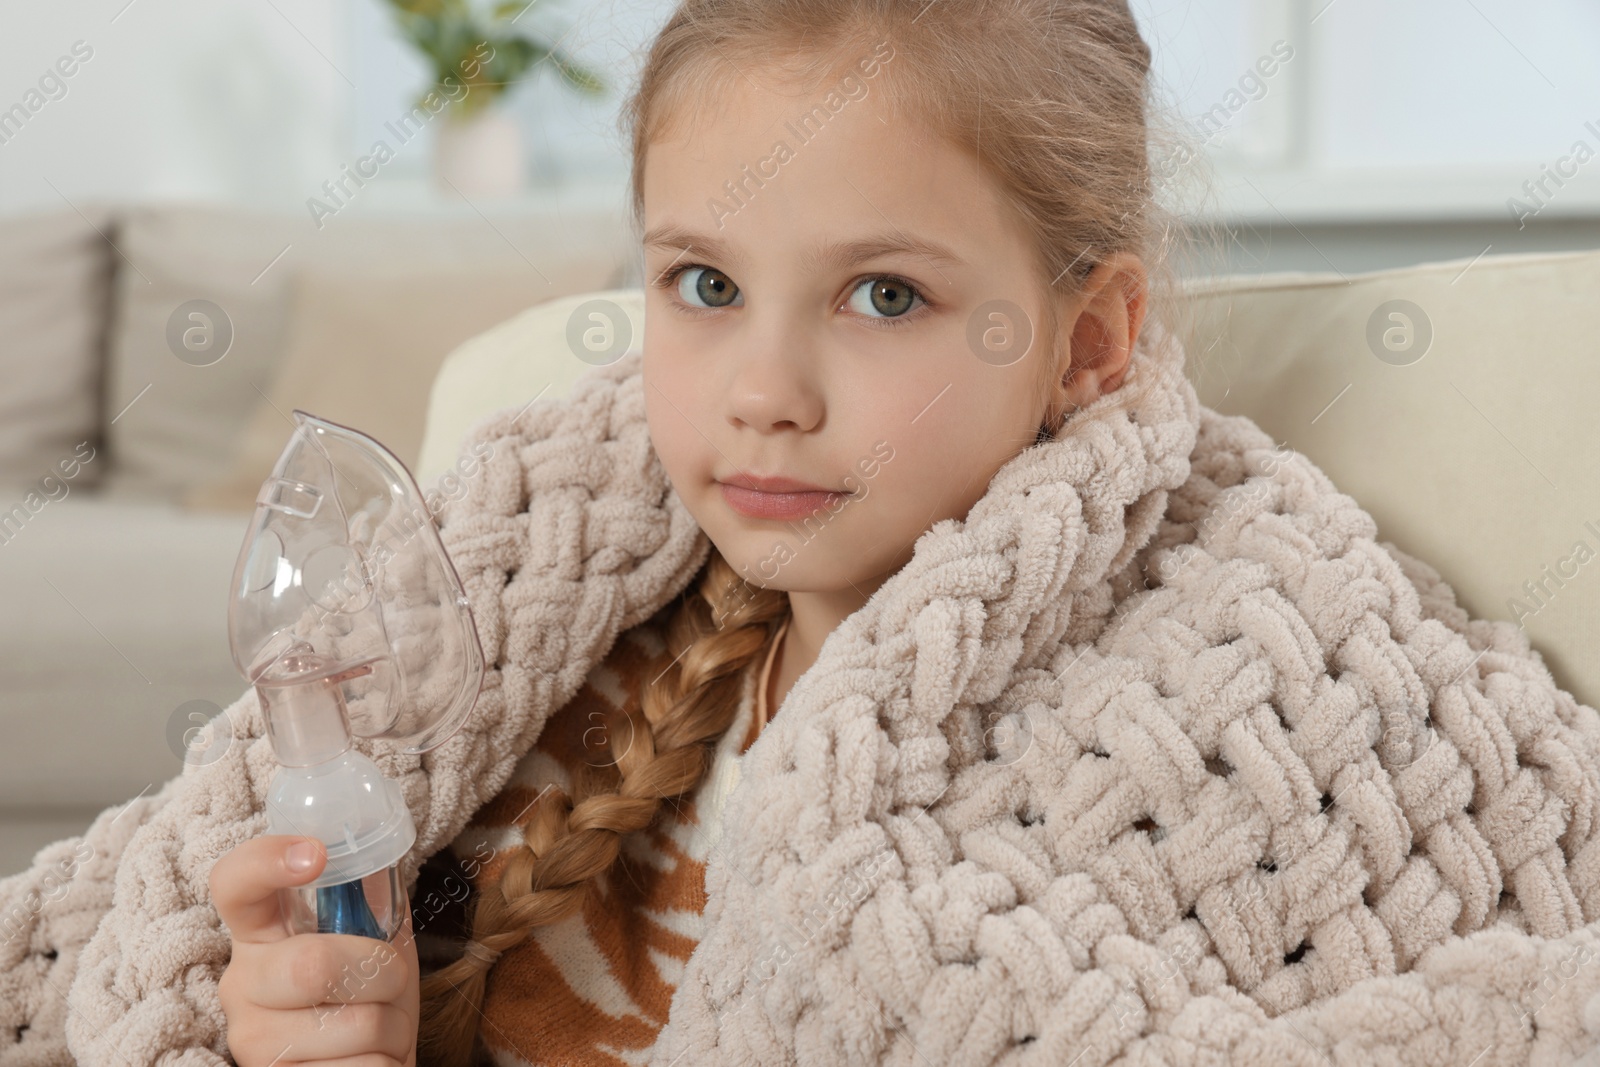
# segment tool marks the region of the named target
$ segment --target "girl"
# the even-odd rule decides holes
[[[703,932],[704,871],[740,761],[832,632],[912,556],[914,542],[935,522],[968,514],[998,469],[1021,450],[1058,432],[1068,412],[1122,386],[1141,327],[1163,230],[1149,201],[1144,110],[1149,53],[1125,4],[1014,4],[1005,12],[921,4],[685,3],[653,47],[631,106],[634,210],[649,284],[642,373],[650,439],[671,485],[715,547],[690,593],[632,632],[548,727],[511,782],[451,850],[476,878],[458,941],[426,963],[457,957],[422,983],[424,1061],[466,1065],[476,1036],[503,1063],[644,1063],[688,954]],[[456,916],[452,908],[418,938],[423,947]],[[443,868],[426,883],[449,900]],[[1035,42],[1026,64],[1016,44]]]
[[[595,370],[562,399],[496,413],[462,444],[491,458],[440,524],[494,665],[469,726],[421,761],[372,745],[418,818],[409,922],[393,944],[337,935],[284,936],[272,895],[321,871],[320,851],[290,870],[287,838],[261,837],[261,720],[248,694],[229,713],[251,741],[90,828],[92,878],[138,828],[74,982],[65,1027],[80,1060],[287,1062],[585,1064],[1288,1062],[1502,1063],[1569,1060],[1590,1045],[1600,887],[1600,716],[1558,688],[1515,627],[1469,619],[1433,570],[1378,540],[1371,516],[1249,421],[1202,409],[1185,377],[1164,221],[1153,205],[1146,98],[1150,55],[1123,0],[685,0],[654,44],[631,106],[634,204],[649,280],[644,351]]]

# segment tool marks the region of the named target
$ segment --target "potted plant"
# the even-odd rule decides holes
[[[388,0],[401,34],[424,55],[434,80],[417,102],[430,113],[444,111],[435,141],[434,170],[436,186],[456,189],[464,195],[502,196],[514,193],[526,183],[526,165],[519,126],[498,104],[508,89],[547,60],[563,81],[582,94],[596,96],[607,90],[603,80],[533,30],[516,25],[534,4],[518,0],[497,3],[487,10],[469,0]]]

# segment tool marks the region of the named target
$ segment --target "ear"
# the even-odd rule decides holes
[[[1118,252],[1093,268],[1080,291],[1064,299],[1060,341],[1064,348],[1057,364],[1065,368],[1055,385],[1050,412],[1055,416],[1089,404],[1102,395],[1120,387],[1127,372],[1147,308],[1148,274],[1140,258],[1131,252]]]

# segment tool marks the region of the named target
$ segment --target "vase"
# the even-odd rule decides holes
[[[438,129],[434,147],[434,166],[435,186],[442,192],[457,191],[465,197],[503,197],[515,195],[524,189],[528,177],[520,127],[511,116],[498,107],[488,107],[464,118],[458,116],[453,109],[447,110]]]

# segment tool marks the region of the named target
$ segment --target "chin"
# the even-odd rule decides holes
[[[757,535],[753,535],[749,532],[723,528],[713,535],[708,531],[715,549],[723,556],[736,572],[753,584],[768,588],[781,588],[780,582],[783,577],[783,567],[775,569],[771,566],[763,566],[763,562],[772,553],[770,544],[764,545]]]
[[[738,574],[751,584],[762,588],[787,590],[794,577],[794,564],[783,565],[773,561],[773,542],[782,538],[757,532],[732,528],[724,522],[720,527],[707,527],[703,525],[715,548]]]

